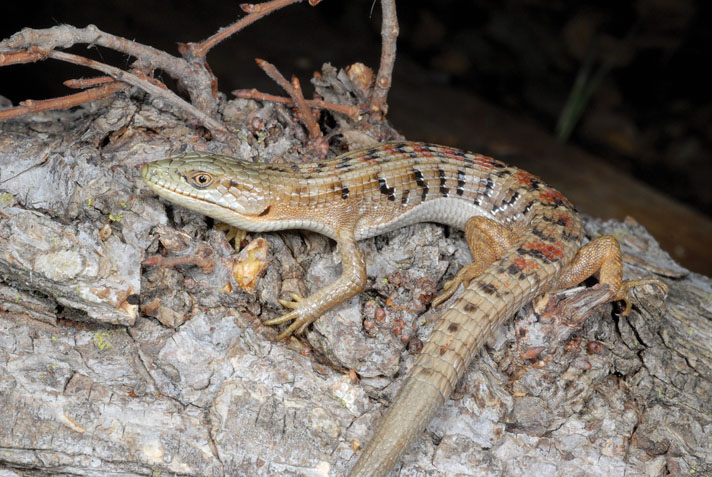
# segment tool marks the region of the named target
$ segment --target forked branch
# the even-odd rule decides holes
[[[146,45],[101,31],[94,24],[81,29],[67,25],[40,30],[26,28],[0,43],[0,66],[40,61],[51,58],[88,67],[102,72],[119,82],[134,86],[194,117],[218,137],[228,134],[228,130],[218,119],[217,81],[204,58],[212,48],[232,35],[272,12],[303,0],[272,0],[258,4],[240,4],[246,16],[202,42],[181,44],[179,48],[183,59]],[[385,115],[388,108],[386,101],[392,78],[398,32],[398,25],[394,0],[381,0],[383,19],[381,35],[383,42],[379,70],[369,98],[369,104],[361,106],[380,115]],[[331,104],[319,100],[305,101],[299,82],[295,77],[289,82],[269,63],[258,59],[258,64],[287,91],[291,99],[271,97],[252,90],[239,92],[239,96],[293,103],[313,139],[321,137],[321,133],[310,108],[327,108],[356,118],[361,112],[361,108]],[[25,101],[21,106],[3,111],[0,120],[40,110],[70,107],[107,96],[123,88],[114,83],[107,83],[99,87],[64,97],[38,101]],[[136,57],[132,70],[128,71],[80,56],[56,50],[70,47],[78,44],[98,45]],[[185,101],[159,81],[151,77],[157,68],[178,81],[190,96],[190,102]],[[308,0],[311,6],[318,4],[322,0]]]
[[[246,3],[240,4],[240,7],[247,15],[231,25],[221,30],[209,38],[199,43],[190,43],[182,45],[181,54],[189,52],[196,57],[203,58],[215,46],[252,23],[273,12],[286,6],[303,1],[304,0],[274,0],[258,4],[250,4]],[[321,2],[321,0],[309,0],[309,5],[314,6]]]
[[[306,105],[315,109],[324,109],[343,114],[354,120],[358,119],[358,117],[363,111],[358,107],[327,102],[322,100],[314,99],[309,100],[305,100]],[[294,100],[290,98],[273,95],[261,92],[253,88],[254,89],[245,89],[235,90],[231,93],[240,98],[274,102],[285,104],[289,106],[295,106]]]
[[[168,103],[196,118],[216,135],[220,136],[227,133],[227,128],[217,119],[217,81],[204,59],[207,52],[220,42],[253,22],[278,9],[303,0],[273,0],[259,4],[244,4],[240,6],[248,15],[205,41],[197,44],[182,45],[181,52],[184,57],[179,58],[157,49],[101,31],[93,25],[82,28],[65,25],[39,30],[26,28],[0,43],[0,66],[40,61],[51,58],[85,66],[101,71],[118,81],[135,86],[154,96],[162,98]],[[130,72],[99,62],[56,50],[72,47],[77,44],[85,44],[101,46],[135,57],[135,72]],[[5,118],[43,109],[50,109],[54,105],[65,107],[72,106],[101,97],[117,87],[113,87],[84,92],[62,98],[31,102],[5,112]],[[175,79],[183,86],[190,98],[189,104],[163,85],[149,77],[158,68]],[[309,0],[310,5],[316,5],[321,0]],[[139,76],[138,71],[146,72]]]

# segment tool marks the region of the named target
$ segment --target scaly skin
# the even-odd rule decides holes
[[[467,287],[442,316],[397,397],[382,420],[370,442],[351,471],[352,476],[385,475],[416,438],[449,395],[490,333],[536,295],[577,284],[595,273],[612,288],[613,300],[626,300],[628,288],[653,283],[666,290],[658,280],[623,282],[620,252],[616,239],[605,235],[581,248],[584,235],[582,223],[568,200],[533,175],[490,158],[443,146],[395,141],[348,153],[326,162],[297,164],[258,164],[231,158],[194,153],[145,165],[141,174],[150,188],[165,199],[243,229],[256,232],[289,229],[310,229],[337,240],[342,260],[342,277],[306,298],[296,296],[280,302],[293,311],[265,323],[271,325],[293,321],[279,338],[301,331],[327,311],[362,291],[366,284],[366,268],[357,241],[413,223],[433,221],[464,229],[475,262],[461,271],[435,303],[441,303],[463,283]]]

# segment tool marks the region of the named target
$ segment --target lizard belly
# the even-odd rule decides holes
[[[365,214],[356,227],[356,240],[361,240],[392,231],[404,226],[422,222],[436,222],[463,230],[468,219],[474,216],[483,216],[497,221],[491,212],[466,200],[454,198],[438,198],[421,203],[410,210],[394,217],[372,217]]]

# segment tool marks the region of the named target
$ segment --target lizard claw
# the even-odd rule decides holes
[[[279,299],[278,302],[283,306],[290,309],[295,310],[298,308],[300,303],[304,300],[302,296],[297,293],[292,292],[288,294],[292,301],[284,299]]]
[[[306,320],[301,318],[297,318],[291,325],[278,336],[279,340],[285,339],[294,333],[301,334],[306,328],[313,320]]]
[[[262,322],[268,326],[272,326],[284,323],[298,318],[299,314],[296,309],[291,311],[276,318]]]
[[[302,333],[311,322],[316,320],[301,316],[300,309],[306,301],[299,293],[288,293],[291,300],[283,299],[278,300],[281,305],[292,310],[279,317],[263,322],[264,325],[271,326],[277,325],[294,320],[289,327],[279,334],[278,339],[282,340],[294,333]]]

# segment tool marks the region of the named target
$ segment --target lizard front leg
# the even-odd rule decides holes
[[[361,251],[352,233],[345,233],[338,237],[337,242],[340,251],[342,267],[342,274],[340,278],[305,298],[295,293],[290,294],[291,300],[279,300],[282,305],[293,310],[277,318],[263,322],[266,325],[276,325],[294,320],[292,324],[279,335],[278,339],[283,339],[295,332],[301,333],[313,322],[326,312],[353,297],[364,289],[367,282],[366,265]]]

